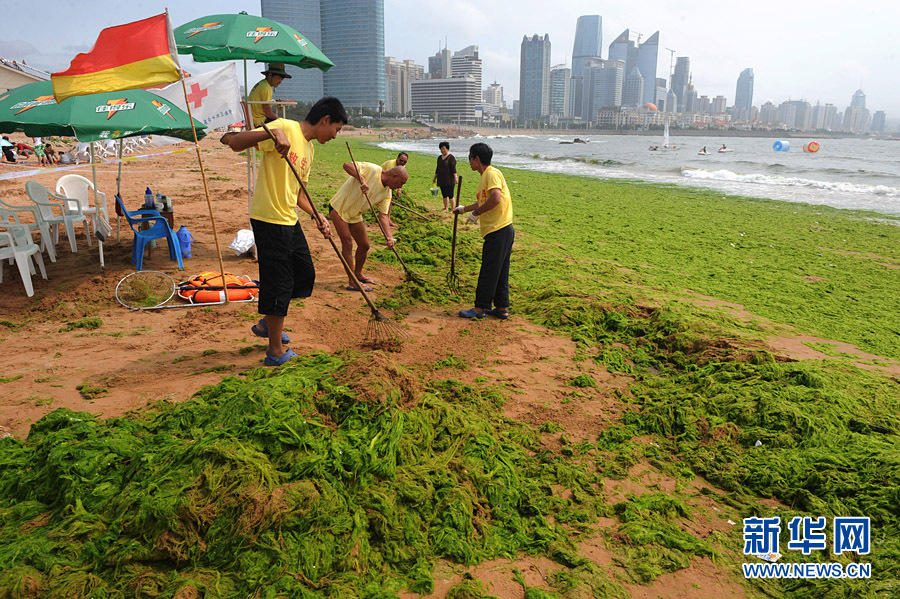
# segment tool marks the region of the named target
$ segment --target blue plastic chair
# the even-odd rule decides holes
[[[179,242],[165,218],[156,209],[151,209],[132,211],[127,210],[118,195],[116,195],[116,202],[134,232],[132,255],[132,263],[136,265],[136,271],[141,271],[144,253],[147,244],[153,240],[166,238],[168,246],[170,259],[177,261],[179,270],[183,269],[183,261]],[[154,222],[153,226],[145,230],[141,230],[141,227],[149,222]]]

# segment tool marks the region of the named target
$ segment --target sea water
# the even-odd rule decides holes
[[[465,173],[468,148],[473,142],[484,141],[494,150],[493,164],[537,171],[713,188],[729,194],[832,206],[836,208],[869,210],[893,216],[900,215],[900,141],[868,139],[793,138],[790,152],[774,152],[774,138],[716,137],[679,137],[676,129],[670,133],[670,144],[675,150],[650,151],[650,146],[662,146],[662,136],[606,135],[490,135],[450,140],[451,150],[457,157],[459,172]],[[380,147],[393,151],[419,152],[437,155],[439,139],[422,140],[394,140],[378,143]],[[803,153],[803,143],[818,140],[821,149],[816,153]],[[697,153],[704,145],[710,154],[703,157]],[[726,153],[716,151],[724,145],[733,151]],[[577,136],[588,143],[570,143]]]

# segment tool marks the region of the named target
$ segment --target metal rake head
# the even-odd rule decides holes
[[[395,349],[399,349],[403,341],[408,340],[409,336],[408,332],[397,323],[382,314],[376,310],[367,325],[365,337],[366,341],[375,348]]]
[[[452,270],[448,274],[446,278],[446,283],[449,290],[454,294],[458,294],[460,289],[459,278]]]

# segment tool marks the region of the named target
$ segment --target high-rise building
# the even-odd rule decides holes
[[[585,79],[589,84],[585,84],[585,93],[590,92],[591,102],[584,107],[583,120],[591,122],[597,122],[597,114],[601,108],[616,107],[621,106],[624,83],[624,61],[618,60],[603,60],[595,59],[585,74]]]
[[[880,110],[875,112],[873,116],[870,130],[873,132],[877,132],[882,133],[885,131],[885,126],[886,116],[885,112]]]
[[[461,50],[454,53],[451,59],[450,77],[462,77],[471,76],[475,78],[480,90],[482,83],[482,62],[479,58],[478,49],[478,45],[471,45]]]
[[[710,111],[713,114],[721,114],[725,113],[727,104],[727,99],[723,96],[719,95],[712,99]]]
[[[471,76],[454,78],[414,80],[410,82],[410,92],[411,108],[414,114],[432,116],[435,112],[440,116],[449,116],[455,123],[471,125],[476,124],[476,107],[481,104],[481,90],[475,78]]]
[[[741,72],[737,81],[736,89],[735,102],[734,106],[739,113],[741,109],[745,109],[748,113],[753,104],[753,98],[754,76],[752,68],[747,68]]]
[[[632,37],[630,30],[626,29],[609,45],[608,60],[620,60],[624,62],[626,74],[630,74],[637,65],[638,57],[638,49]]]
[[[759,114],[759,122],[767,124],[772,124],[779,122],[778,117],[778,108],[773,105],[771,101],[768,101],[760,107]]]
[[[863,91],[859,89],[852,95],[850,107],[853,108],[866,108],[866,96]]]
[[[406,60],[402,62],[397,61],[392,57],[385,57],[386,96],[385,105],[385,111],[406,114],[411,110],[410,97],[410,81],[424,78],[424,67],[411,60]]]
[[[683,112],[688,113],[696,112],[696,107],[698,95],[693,83],[689,80],[684,100]]]
[[[550,87],[550,56],[551,46],[548,33],[542,36],[536,34],[530,38],[524,35],[521,45],[520,76],[520,107],[518,121],[523,124],[530,120],[538,119],[549,115]]]
[[[451,68],[451,54],[448,48],[443,48],[437,52],[434,56],[429,57],[428,62],[428,68],[429,78],[436,79],[450,78]]]
[[[687,93],[691,75],[690,68],[690,57],[677,57],[674,72],[672,76],[670,89],[673,91],[677,99],[677,106],[667,107],[668,112],[685,112],[684,104],[687,98]]]
[[[485,89],[483,95],[483,100],[485,103],[494,105],[500,107],[504,107],[503,92],[503,87],[495,81],[486,88]]]
[[[709,97],[705,95],[701,95],[698,99],[697,107],[696,108],[696,112],[703,114],[707,114],[711,112],[711,103]]]
[[[278,96],[313,101],[324,95],[337,96],[347,108],[360,107],[376,108],[386,99],[384,57],[384,11],[383,0],[261,0],[262,16],[290,25],[302,33],[336,64],[324,75],[316,69],[291,69],[292,79],[286,80],[276,91]],[[320,76],[322,80],[322,89],[315,86]]]
[[[632,69],[631,73],[625,77],[623,90],[622,101],[622,106],[641,106],[644,95],[644,79],[641,75],[636,64]]]
[[[641,103],[651,102],[655,103],[658,95],[655,86],[657,71],[659,40],[659,32],[657,31],[652,35],[643,43],[639,45],[638,50],[637,66],[644,80],[644,95]]]
[[[602,33],[601,28],[602,20],[600,15],[586,15],[578,17],[572,56],[572,67],[570,85],[570,115],[574,117],[582,117],[582,108],[584,104],[583,92],[584,86],[584,73],[592,58],[600,59],[601,55],[602,41]]]
[[[291,26],[301,33],[318,48],[328,55],[323,42],[320,13],[321,0],[261,0],[261,16]],[[286,71],[293,77],[283,81],[274,92],[275,98],[288,98],[304,102],[314,102],[324,96],[324,73],[318,69],[302,69],[287,64]],[[255,83],[247,82],[251,87]]]
[[[569,117],[570,69],[564,65],[556,65],[550,69],[550,103],[549,112],[551,116]]]
[[[656,93],[653,102],[657,107],[659,112],[668,111],[668,106],[666,102],[667,94],[667,79],[657,77],[655,85]]]

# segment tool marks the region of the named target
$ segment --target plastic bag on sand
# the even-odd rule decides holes
[[[228,247],[234,250],[238,256],[249,252],[255,243],[253,232],[247,229],[240,229],[237,233],[234,239]]]

